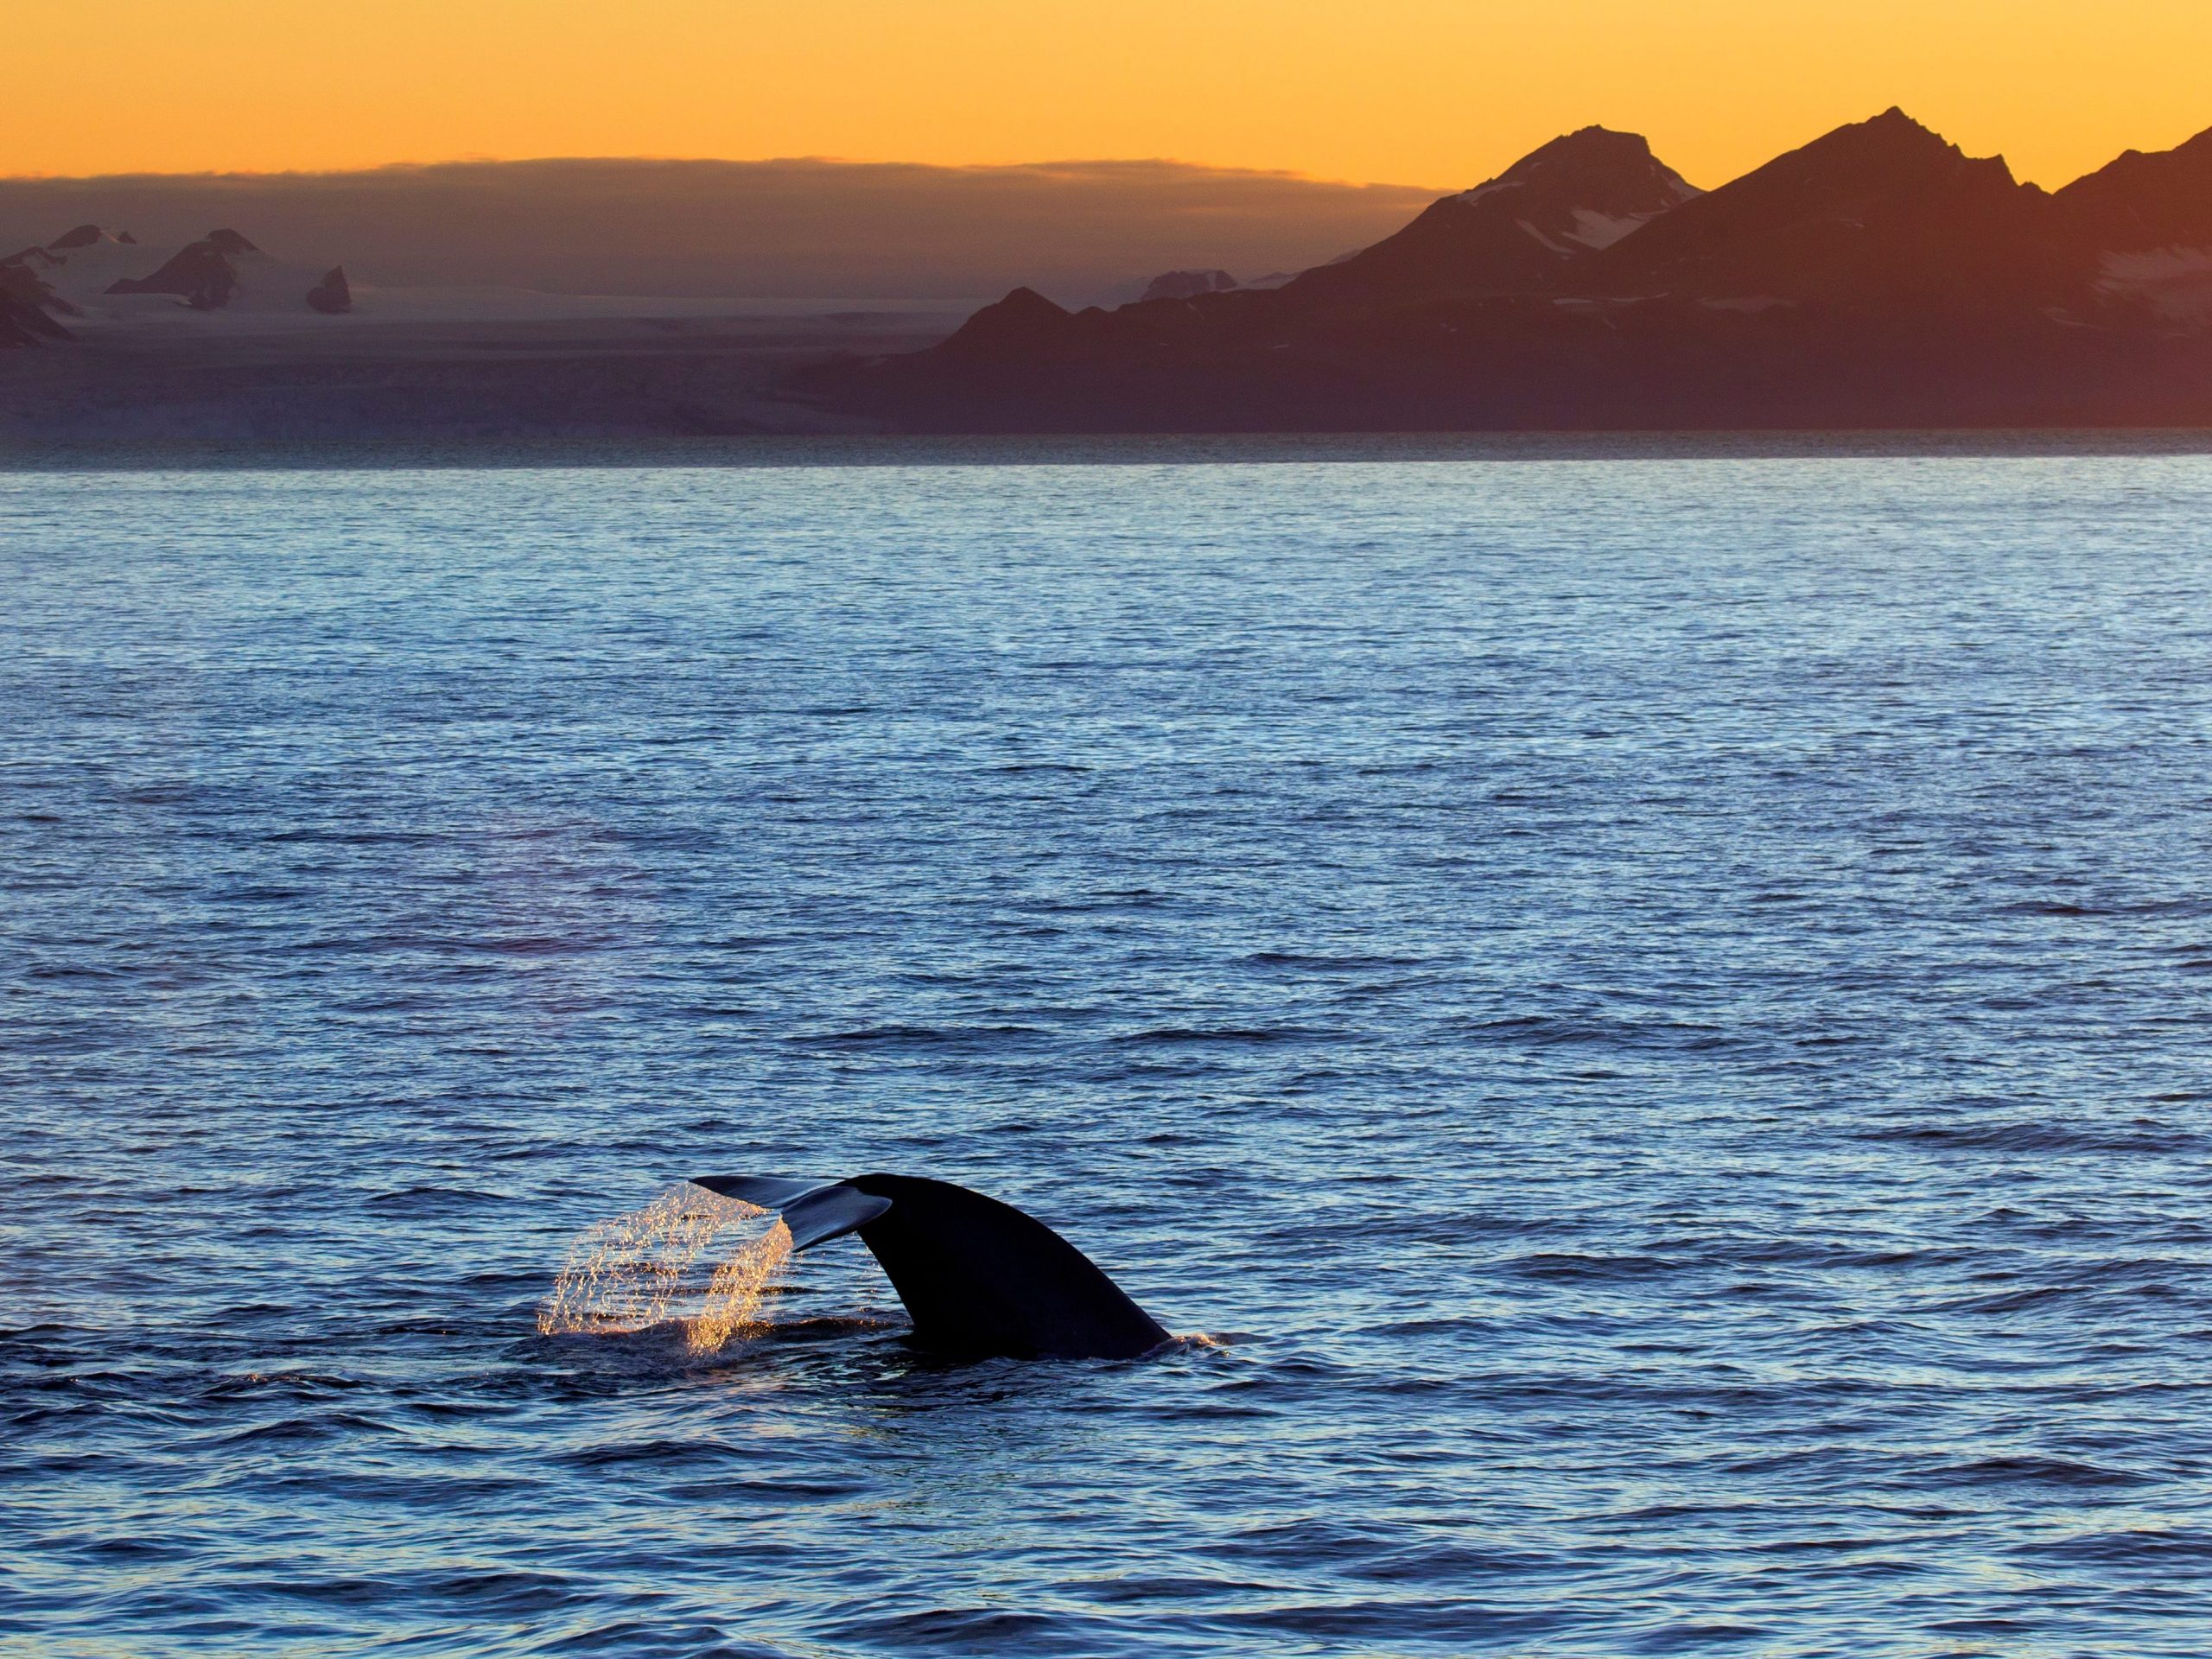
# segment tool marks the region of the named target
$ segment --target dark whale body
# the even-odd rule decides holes
[[[1123,1358],[1137,1357],[1172,1339],[1169,1332],[1147,1314],[1088,1258],[1046,1225],[1017,1209],[953,1184],[876,1173],[831,1184],[764,1176],[721,1175],[694,1178],[702,1187],[779,1212],[800,1250],[855,1231],[885,1270],[912,1318],[916,1343],[938,1351],[979,1357]]]

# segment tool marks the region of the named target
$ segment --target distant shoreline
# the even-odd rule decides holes
[[[677,437],[147,441],[60,443],[0,442],[0,474],[124,471],[350,470],[702,467],[1279,465],[1846,460],[1939,460],[2212,456],[2212,427],[1568,432],[959,435],[907,434],[772,434]]]

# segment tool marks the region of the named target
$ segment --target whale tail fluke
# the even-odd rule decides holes
[[[791,1236],[793,1251],[803,1250],[861,1229],[890,1208],[890,1200],[862,1193],[849,1183],[810,1181],[766,1176],[719,1175],[695,1178],[692,1184],[779,1214]]]
[[[767,1176],[720,1175],[695,1178],[696,1185],[779,1212],[799,1250],[856,1231],[887,1273],[913,1321],[915,1340],[933,1350],[973,1355],[1115,1358],[1135,1357],[1173,1339],[1096,1265],[1049,1227],[1016,1209],[949,1182],[879,1173],[827,1183]]]

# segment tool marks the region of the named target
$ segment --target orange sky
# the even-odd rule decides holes
[[[2126,148],[2164,149],[2212,124],[2212,0],[107,0],[14,7],[0,35],[10,67],[0,111],[0,168],[20,174],[352,168],[402,160],[589,155],[753,157],[806,155],[954,162],[1147,156],[1456,188],[1481,179],[1555,132],[1595,121],[1642,131],[1692,181],[1709,187],[1831,126],[1897,103],[1977,154],[2003,152],[2022,176],[2055,186]]]

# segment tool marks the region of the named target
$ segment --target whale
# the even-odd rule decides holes
[[[1123,1359],[1137,1357],[1173,1340],[1168,1332],[1083,1253],[1043,1223],[1014,1207],[952,1183],[920,1177],[875,1173],[827,1181],[741,1173],[692,1177],[693,1184],[779,1215],[798,1252],[855,1233],[881,1266],[912,1319],[913,1343],[933,1352],[970,1357]]]

